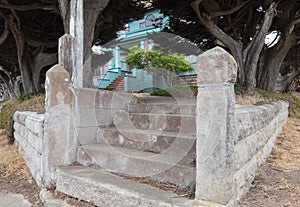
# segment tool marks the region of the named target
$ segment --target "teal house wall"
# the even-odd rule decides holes
[[[101,50],[110,55],[94,55],[92,61],[92,67],[94,71],[93,81],[94,87],[104,89],[109,87],[118,77],[123,76],[124,91],[132,92],[139,91],[151,91],[152,87],[154,89],[153,82],[157,83],[156,84],[155,88],[164,88],[169,87],[163,77],[156,77],[155,82],[152,75],[141,69],[129,69],[126,63],[126,58],[129,52],[129,49],[133,46],[138,46],[146,51],[151,49],[154,45],[154,41],[149,38],[149,34],[162,31],[164,28],[168,26],[169,18],[164,16],[159,10],[152,10],[145,14],[144,18],[128,23],[127,29],[118,33],[118,38],[102,47]],[[190,71],[180,75],[194,75],[196,71]]]

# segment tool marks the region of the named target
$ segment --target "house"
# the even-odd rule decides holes
[[[130,48],[137,45],[146,51],[152,49],[157,42],[169,43],[170,39],[174,39],[174,35],[166,33],[160,33],[164,28],[168,26],[169,18],[164,16],[159,10],[152,10],[145,14],[143,19],[141,19],[128,23],[127,29],[118,33],[118,38],[101,47],[100,51],[101,55],[95,53],[92,57],[92,68],[94,72],[93,79],[93,83],[96,88],[111,88],[130,92],[133,91],[145,91],[154,89],[153,82],[156,82],[155,88],[166,88],[168,85],[163,77],[154,77],[158,80],[154,80],[153,75],[143,70],[135,68],[130,70],[125,62]],[[188,57],[192,62],[196,62],[195,58]],[[195,75],[194,71],[184,75]],[[196,46],[192,46],[197,50],[199,50]]]

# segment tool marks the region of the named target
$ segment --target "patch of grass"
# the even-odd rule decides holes
[[[290,116],[295,117],[300,119],[300,97],[299,93],[287,93],[269,92],[261,89],[257,89],[258,93],[265,99],[269,101],[274,101],[281,100],[288,101],[290,105],[289,108],[289,112]]]
[[[234,88],[235,94],[240,95],[242,95],[244,93],[242,88],[241,87],[239,83],[235,83],[234,86]]]
[[[44,96],[46,94],[42,93],[29,93],[31,94],[26,94],[19,97],[18,99],[21,103],[22,102],[32,99],[36,97]]]
[[[39,94],[37,95],[31,95],[25,96],[19,100],[15,99],[7,101],[2,104],[2,108],[0,114],[0,128],[5,130],[5,132],[7,139],[8,143],[11,144],[14,142],[13,131],[14,133],[13,126],[13,115],[15,111],[31,111],[39,113],[44,113],[45,111],[45,95]]]

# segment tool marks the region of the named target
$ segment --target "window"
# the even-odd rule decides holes
[[[155,16],[152,14],[151,14],[147,16],[146,19],[146,27],[153,26],[155,23]]]
[[[140,29],[143,29],[145,27],[145,23],[143,22],[141,23],[140,24]]]

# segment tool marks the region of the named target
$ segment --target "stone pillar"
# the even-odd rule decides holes
[[[70,77],[67,71],[59,65],[56,65],[46,72],[46,81],[45,85],[46,89],[46,108],[44,128],[44,137],[43,144],[44,150],[42,159],[43,165],[42,174],[44,179],[44,183],[47,185],[51,184],[56,166],[61,166],[68,165],[72,163],[76,160],[77,140],[73,133],[74,125],[72,108],[73,100],[73,95],[70,89]]]
[[[237,65],[233,57],[220,47],[216,47],[198,56],[198,76],[197,81],[198,89],[196,122],[197,126],[197,156],[196,167],[197,171],[196,178],[196,199],[203,200],[226,205],[230,202],[234,195],[234,139],[236,135],[233,110],[235,106],[234,84],[236,80],[237,72]]]
[[[75,39],[74,37],[68,34],[66,34],[60,38],[59,41],[59,50],[58,55],[59,53],[58,59],[58,63],[68,71],[71,76],[72,76],[72,71],[74,67],[74,60],[73,55]]]
[[[74,63],[73,68],[72,79],[71,77],[74,86],[79,87],[83,87],[83,69],[84,61],[83,63],[84,51],[84,20],[83,16],[84,12],[83,7],[83,0],[71,0],[70,31],[70,35],[74,37],[75,37],[75,42],[74,46],[73,59]]]

